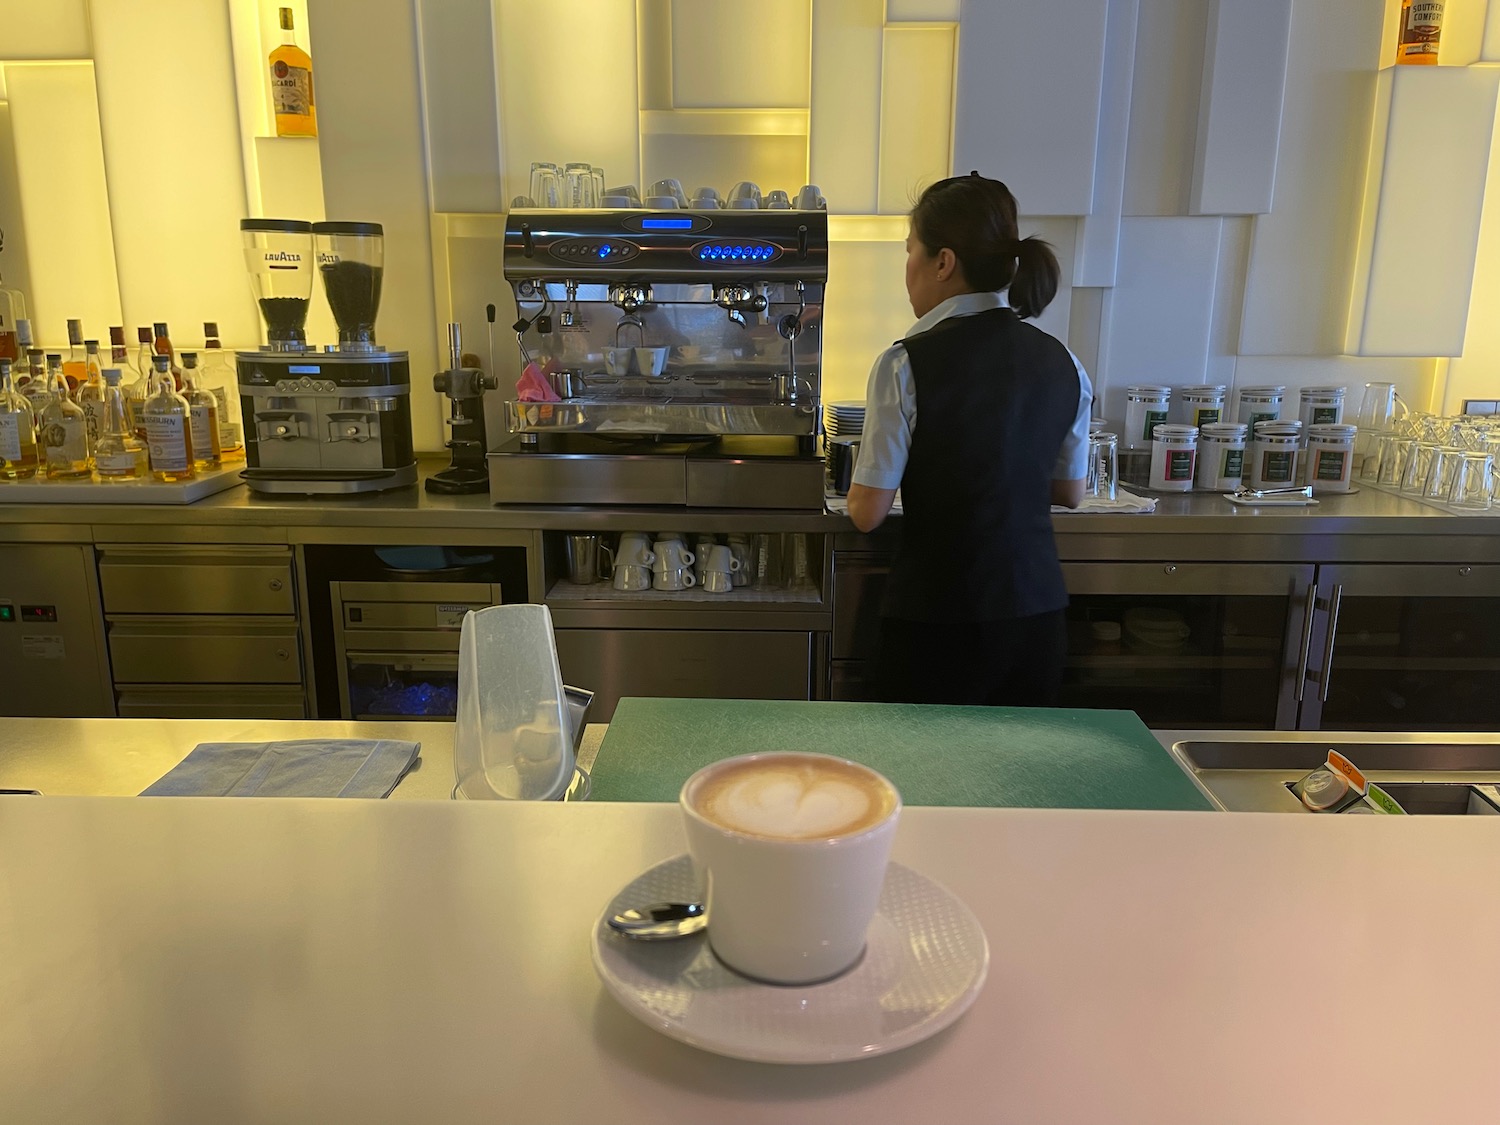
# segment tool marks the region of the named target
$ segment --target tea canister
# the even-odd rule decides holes
[[[1200,428],[1195,485],[1199,490],[1227,492],[1234,490],[1242,485],[1248,427],[1244,423],[1210,423]]]
[[[1193,386],[1180,388],[1175,392],[1173,400],[1179,407],[1177,420],[1184,424],[1199,427],[1223,421],[1225,399],[1228,387],[1221,385],[1207,386]]]
[[[1310,436],[1310,427],[1343,423],[1346,388],[1342,386],[1303,387],[1299,393],[1299,419],[1302,423],[1304,435]]]
[[[1197,427],[1166,424],[1159,424],[1154,427],[1151,457],[1150,488],[1159,491],[1190,491],[1194,485],[1198,438]]]
[[[1262,421],[1254,426],[1251,448],[1250,486],[1255,489],[1293,487],[1297,482],[1302,423],[1294,421]]]
[[[1279,386],[1265,386],[1245,387],[1240,392],[1237,421],[1250,426],[1252,435],[1256,425],[1263,421],[1280,421],[1286,388],[1283,384]]]
[[[1126,411],[1124,435],[1126,450],[1149,449],[1153,439],[1153,430],[1156,425],[1167,422],[1172,388],[1164,385],[1131,385],[1126,387]]]
[[[1306,483],[1312,486],[1314,492],[1345,493],[1350,491],[1354,456],[1354,445],[1357,434],[1357,427],[1345,424],[1328,424],[1309,427],[1306,454]]]

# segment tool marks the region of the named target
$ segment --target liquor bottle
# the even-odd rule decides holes
[[[40,349],[29,348],[27,352],[27,375],[25,383],[18,386],[21,393],[31,401],[34,413],[38,413],[48,393],[44,358],[44,354]]]
[[[317,133],[311,57],[297,45],[291,8],[280,7],[279,16],[283,42],[269,54],[272,93],[277,137],[316,137]]]
[[[105,411],[104,424],[95,447],[95,470],[102,481],[111,482],[141,479],[148,471],[146,449],[135,437],[127,414],[126,401],[121,385],[123,374],[122,368],[112,367],[103,370]]]
[[[12,364],[8,359],[0,358],[0,481],[14,481],[30,479],[36,474],[38,464],[35,437],[35,415],[26,397],[15,390],[13,383]]]
[[[74,392],[86,377],[86,353],[84,349],[83,331],[81,319],[74,318],[67,321],[67,330],[69,346],[68,357],[63,361],[62,370],[68,381],[70,392]]]
[[[92,469],[85,413],[70,397],[61,354],[49,353],[47,357],[49,394],[38,416],[39,458],[45,463],[45,474],[48,479],[76,479],[89,477]]]
[[[34,348],[30,319],[22,317],[15,322],[15,330],[17,341],[17,356],[13,362],[13,376],[16,390],[26,394],[25,388],[31,379],[30,366],[30,353]]]
[[[153,327],[154,338],[153,345],[153,355],[166,355],[169,359],[171,372],[173,376],[176,390],[181,391],[182,387],[182,370],[169,336],[167,322],[154,322]]]
[[[75,400],[84,411],[89,435],[90,447],[96,442],[104,421],[104,384],[102,378],[102,365],[99,358],[99,341],[88,339],[85,343],[85,359],[86,374],[84,379],[76,389]]]
[[[146,400],[141,410],[147,435],[149,462],[152,475],[158,482],[173,483],[195,479],[189,405],[176,391],[168,355],[156,355],[153,359],[153,377],[156,391]]]
[[[222,347],[216,322],[204,322],[205,353],[201,358],[201,381],[204,388],[214,395],[219,404],[219,428],[222,459],[226,461],[241,459],[244,454],[242,430],[237,420],[239,416],[237,374]]]
[[[154,393],[153,338],[150,327],[137,327],[138,346],[135,367],[139,374],[137,379],[123,386],[127,406],[137,439],[144,443],[146,439],[144,423],[140,410],[146,400]]]
[[[200,472],[216,471],[222,464],[218,403],[214,395],[202,386],[197,353],[184,351],[182,358],[184,373],[184,387],[183,396],[189,405],[191,437],[195,469]]]
[[[26,318],[24,295],[18,290],[6,288],[3,283],[3,277],[0,277],[0,358],[18,361],[24,357],[26,344],[20,340],[18,334],[20,321]]]
[[[1444,0],[1402,0],[1397,41],[1396,63],[1400,65],[1436,65],[1438,61],[1440,34],[1445,5]]]

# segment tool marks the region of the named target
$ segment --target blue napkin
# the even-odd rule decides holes
[[[143,792],[141,796],[213,796],[338,797],[385,798],[416,762],[421,744],[394,740],[309,739],[254,743],[200,743],[182,762]]]

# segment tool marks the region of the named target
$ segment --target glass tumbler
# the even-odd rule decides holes
[[[1447,502],[1452,490],[1459,466],[1466,451],[1462,447],[1452,446],[1444,446],[1434,449],[1423,486],[1422,493],[1423,498],[1441,503]]]
[[[1384,439],[1381,444],[1379,474],[1376,479],[1377,483],[1400,488],[1407,463],[1417,443],[1413,438],[1396,433],[1382,436],[1391,440],[1387,443]]]
[[[1085,495],[1114,501],[1117,497],[1118,477],[1118,435],[1102,431],[1089,434],[1089,457],[1085,487]]]
[[[606,192],[605,183],[605,173],[603,168],[599,166],[591,166],[591,172],[593,183],[593,190],[595,202],[595,206],[603,206],[602,202]]]
[[[559,208],[562,204],[561,171],[556,164],[545,162],[533,162],[531,167],[530,190],[529,194],[535,206],[539,208]]]
[[[1434,443],[1426,441],[1417,441],[1409,452],[1404,463],[1400,480],[1400,492],[1411,495],[1421,495],[1424,491],[1434,454],[1439,447]]]
[[[1466,451],[1459,461],[1447,499],[1450,506],[1463,511],[1487,511],[1492,507],[1494,491],[1494,460],[1490,453],[1479,451]]]
[[[596,206],[595,183],[592,165],[585,163],[573,162],[566,165],[564,175],[564,206],[570,208],[592,208]]]

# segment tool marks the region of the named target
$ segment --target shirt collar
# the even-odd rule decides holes
[[[927,331],[942,321],[951,317],[969,315],[1000,308],[1009,308],[1005,292],[972,292],[957,295],[944,300],[916,321],[906,335],[911,336]]]

